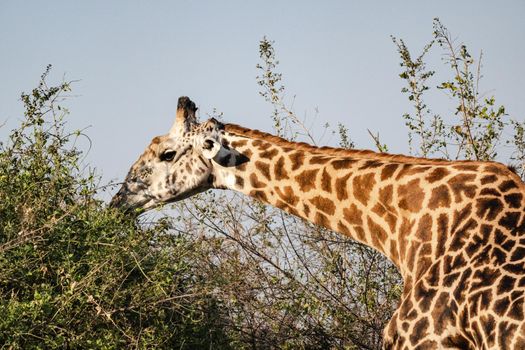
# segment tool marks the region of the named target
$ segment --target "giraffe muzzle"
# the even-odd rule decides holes
[[[127,202],[127,200],[126,202],[127,197],[124,192],[125,192],[124,185],[112,198],[109,204],[110,209],[111,208],[121,208],[125,206],[126,206]]]
[[[124,183],[117,193],[113,196],[109,204],[109,208],[115,208],[120,210],[128,215],[134,216],[138,216],[150,207],[152,202],[147,196],[139,195],[130,189],[126,182]]]

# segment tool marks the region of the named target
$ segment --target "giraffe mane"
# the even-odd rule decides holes
[[[435,158],[433,159],[402,155],[377,152],[370,150],[360,150],[339,148],[327,146],[320,147],[311,145],[305,142],[295,142],[287,140],[281,137],[257,130],[247,128],[234,124],[224,124],[225,131],[240,136],[263,140],[280,146],[292,148],[296,150],[308,151],[317,154],[322,154],[334,156],[344,156],[361,159],[375,159],[395,162],[400,163],[426,165],[444,165],[452,163],[459,164],[457,163],[474,165],[483,164],[492,164],[510,170],[506,166],[500,163],[491,161],[476,161],[470,160],[452,161],[444,159]]]

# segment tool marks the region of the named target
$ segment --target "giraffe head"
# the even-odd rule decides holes
[[[228,152],[221,144],[221,136],[222,124],[213,118],[200,124],[196,120],[195,113],[197,109],[194,103],[187,97],[179,98],[175,122],[167,135],[154,137],[144,152],[132,166],[122,186],[111,202],[111,206],[129,209],[150,209],[163,204],[180,200],[208,189],[212,186],[214,177],[212,159],[219,157],[222,152]]]

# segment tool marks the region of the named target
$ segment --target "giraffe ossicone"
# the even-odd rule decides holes
[[[173,202],[212,188],[238,191],[314,223],[348,236],[376,249],[388,257],[399,268],[405,284],[400,303],[384,333],[384,347],[399,349],[525,349],[525,183],[505,166],[496,162],[446,161],[377,153],[370,151],[348,150],[290,142],[279,137],[231,124],[224,124],[212,119],[198,124],[195,114],[196,106],[186,97],[180,97],[176,119],[168,134],[156,137],[132,166],[123,185],[110,203],[117,207],[150,209],[162,204]]]

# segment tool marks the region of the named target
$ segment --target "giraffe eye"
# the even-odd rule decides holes
[[[166,150],[159,157],[161,161],[169,162],[173,160],[175,158],[176,152],[177,151],[170,150]]]

